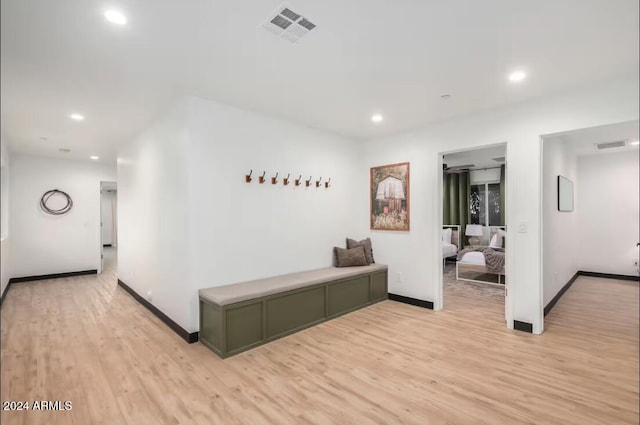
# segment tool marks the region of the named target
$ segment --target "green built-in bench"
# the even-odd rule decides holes
[[[200,323],[199,340],[222,358],[230,356],[368,305],[387,299],[387,265],[372,264],[367,266],[335,268],[331,267],[199,290],[200,308]]]

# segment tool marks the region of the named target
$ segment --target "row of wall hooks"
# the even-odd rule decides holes
[[[302,180],[304,179],[301,173],[296,180],[295,178],[293,181],[294,186],[299,186],[303,183],[305,187],[309,187],[313,185],[318,189],[323,183],[325,188],[331,187],[331,178],[323,182],[322,176],[317,180],[313,181],[312,176],[308,176],[310,178]],[[258,176],[258,184],[264,184],[266,180],[266,171],[263,171],[262,175]],[[279,180],[278,181],[279,172],[276,172],[275,176],[270,177],[272,186],[278,184]],[[282,183],[285,187],[291,183],[290,172],[286,177],[282,179]],[[253,179],[252,174],[253,170],[250,170],[250,173],[245,175],[245,182],[250,184]]]

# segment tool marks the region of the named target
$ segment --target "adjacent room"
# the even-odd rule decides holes
[[[101,263],[98,272],[101,273],[105,270],[111,269],[115,270],[117,266],[117,186],[117,182],[100,182],[101,206],[100,212],[101,234],[100,244],[101,248]]]
[[[488,424],[639,424],[639,334],[638,123],[640,119],[640,6],[636,0],[476,1],[377,1],[163,0],[80,1],[2,0],[0,14],[0,391],[2,424]]]
[[[469,308],[477,308],[482,304],[491,309],[504,309],[506,291],[505,246],[506,226],[505,195],[507,170],[505,161],[506,155],[506,145],[489,147],[447,154],[443,155],[443,196],[442,201],[443,211],[442,242],[444,301],[447,306],[458,303]],[[510,319],[505,316],[505,322]]]
[[[633,282],[625,283],[629,278],[639,275],[640,226],[639,125],[638,120],[570,131],[543,137],[543,239],[545,248],[543,261],[544,295],[545,315],[549,314],[564,293],[574,285],[586,285],[595,279],[612,278],[601,283],[614,293],[621,288],[628,287],[632,289],[637,285]],[[617,310],[616,305],[609,307]]]

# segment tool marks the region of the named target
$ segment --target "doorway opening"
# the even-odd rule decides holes
[[[640,243],[638,237],[640,233],[640,196],[638,151],[640,147],[640,122],[635,120],[588,128],[578,129],[542,136],[541,189],[541,227],[542,231],[541,252],[542,297],[545,317],[552,311],[567,291],[584,284],[585,280],[581,276],[606,276],[620,279],[637,280],[640,273]]]
[[[508,327],[513,324],[508,274],[506,264],[507,216],[506,199],[508,175],[506,143],[476,148],[440,153],[439,158],[441,162],[439,208],[441,218],[436,234],[440,236],[439,262],[441,267],[439,289],[436,298],[442,309],[446,298],[449,307],[458,310],[473,310],[482,305],[484,311],[495,313],[496,317],[506,321]]]
[[[101,182],[100,185],[100,248],[100,268],[99,273],[108,272],[115,272],[117,267],[117,248],[118,244],[117,233],[117,182]]]

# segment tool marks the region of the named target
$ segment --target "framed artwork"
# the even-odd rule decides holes
[[[374,167],[370,168],[370,226],[371,230],[409,231],[410,227],[409,186],[410,171],[408,162]]]
[[[565,177],[558,174],[558,211],[568,212],[572,212],[574,210],[573,195],[573,182]]]

